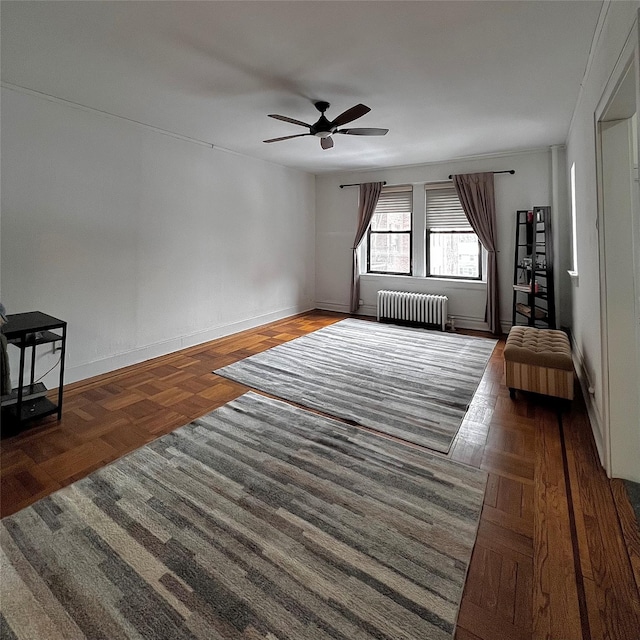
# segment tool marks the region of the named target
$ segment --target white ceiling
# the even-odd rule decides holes
[[[476,155],[542,147],[565,142],[602,3],[598,1],[510,1],[488,2],[317,1],[265,2],[7,2],[0,3],[2,83],[26,88],[258,158],[316,173],[432,162]],[[390,128],[386,137],[336,136],[334,149],[324,151],[312,136],[264,145],[263,139],[305,132],[303,128],[266,117],[274,112],[313,124],[319,115],[311,102],[320,99],[330,102],[329,119],[360,102],[373,110],[350,126]]]

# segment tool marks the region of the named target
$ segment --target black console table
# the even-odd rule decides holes
[[[62,411],[64,371],[66,344],[66,322],[41,312],[37,311],[24,313],[7,315],[7,323],[1,328],[9,344],[16,346],[20,351],[19,387],[10,394],[2,396],[1,401],[3,418],[20,426],[29,421],[58,413],[56,418],[61,419]],[[47,390],[44,384],[35,382],[36,347],[41,345],[60,342],[59,383],[56,404],[46,397]],[[31,347],[30,385],[25,385],[25,351]]]

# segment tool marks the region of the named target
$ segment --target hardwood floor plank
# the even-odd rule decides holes
[[[498,606],[500,582],[502,572],[503,558],[502,554],[491,550],[487,550],[481,597],[479,605],[485,610],[490,612],[496,614]]]
[[[515,613],[517,586],[518,563],[509,558],[503,558],[502,562],[499,589],[496,614],[511,624],[515,624]]]
[[[112,418],[109,422],[103,421],[65,421],[64,425],[61,429],[62,438],[66,438],[68,433],[77,438],[81,443],[90,442],[100,437],[113,429],[131,425],[132,421],[127,415],[120,412],[112,414]]]
[[[506,527],[501,526],[485,518],[481,518],[478,534],[477,543],[482,542],[483,545],[492,550],[500,552],[518,562],[524,559],[533,557],[534,550],[534,546],[532,538],[513,531]]]
[[[469,579],[466,581],[463,598],[480,606],[482,600],[483,582],[483,578],[485,574],[490,551],[480,544],[476,543],[472,556],[468,572]]]
[[[495,508],[485,504],[483,510],[483,520],[500,526],[527,538],[532,538],[532,530],[533,528],[532,521]]]
[[[605,629],[603,625],[603,618],[600,609],[597,592],[598,590],[593,580],[589,578],[584,578],[584,585],[587,614],[587,619],[590,637],[594,639],[607,638],[611,636],[605,635]]]
[[[477,636],[461,627],[458,627],[455,636],[455,640],[483,640]]]
[[[458,626],[466,630],[470,631],[482,640],[532,640],[529,632],[512,624],[508,623],[495,614],[478,606],[471,602],[463,600],[458,619]]]
[[[517,567],[516,586],[514,608],[514,625],[531,635],[533,627],[533,557],[524,561],[517,561]]]
[[[149,415],[136,420],[136,425],[143,428],[156,437],[169,433],[174,430],[185,424],[183,415],[174,411],[160,410]]]
[[[521,516],[525,521],[530,522],[532,526],[531,531],[533,531],[534,513],[534,490],[535,492],[534,484],[530,483],[522,483],[522,490]]]
[[[61,428],[56,428],[45,433],[40,437],[24,444],[21,451],[37,464],[43,463],[72,449],[83,444],[83,440],[74,434],[63,432]]]
[[[484,452],[481,468],[488,471],[492,471],[502,476],[520,481],[533,483],[534,479],[534,463],[533,459],[526,457],[518,456],[493,449],[487,446]]]
[[[100,438],[95,441],[81,445],[49,459],[41,463],[40,468],[54,479],[59,482],[78,475],[81,472],[94,467],[94,465],[106,459],[114,460],[117,455],[117,451]]]
[[[579,489],[579,476],[577,467],[578,463],[576,459],[574,449],[568,441],[566,449],[568,473],[571,485],[574,489],[572,493],[573,507],[576,531],[576,542],[579,552],[580,570],[584,579],[592,579],[591,562],[589,554],[589,546],[586,532],[585,515],[589,513],[585,509],[581,492]]]
[[[22,466],[26,464],[33,465],[33,460],[21,449],[8,450],[3,449],[0,453],[0,477],[9,474],[18,466]]]
[[[536,496],[534,538],[535,557],[533,578],[534,592],[534,638],[548,638],[561,637],[567,640],[582,640],[582,626],[579,610],[578,593],[575,576],[573,550],[559,428],[555,418],[541,412],[538,422],[538,441],[536,449]]]
[[[506,477],[500,477],[496,508],[501,511],[513,516],[520,517],[521,513],[522,491],[522,483]]]
[[[145,433],[144,430],[132,424],[115,427],[100,435],[100,440],[108,444],[119,455],[123,455],[124,453],[140,447],[140,442],[148,442],[154,439],[153,434]]]
[[[484,506],[490,506],[495,508],[497,504],[498,492],[500,480],[500,475],[493,473],[489,473],[487,482],[487,486],[485,491]]]
[[[214,381],[209,388],[202,391],[197,394],[198,396],[219,404],[216,404],[215,406],[231,400],[247,391],[248,387],[232,381],[221,378],[216,376]]]

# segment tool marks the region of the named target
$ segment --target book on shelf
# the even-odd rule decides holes
[[[529,293],[531,292],[531,284],[521,283],[523,284],[515,284],[514,283],[513,288],[515,291],[519,291]],[[535,282],[534,286],[534,290],[537,294],[540,290],[539,284]]]
[[[523,315],[530,318],[531,316],[531,307],[522,303],[518,303],[516,306],[517,311]],[[547,314],[544,310],[537,308],[534,309],[535,319],[545,320],[547,316]]]

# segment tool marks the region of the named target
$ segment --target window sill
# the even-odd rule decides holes
[[[447,278],[432,276],[399,275],[395,274],[384,274],[364,273],[359,276],[365,279],[396,279],[410,281],[433,282],[442,285],[464,288],[486,288],[486,281],[482,280],[451,278]]]
[[[425,276],[420,279],[428,281],[433,281],[449,283],[459,283],[467,285],[471,284],[472,285],[486,286],[486,281],[484,280],[473,279],[457,278],[449,278],[441,276]]]

